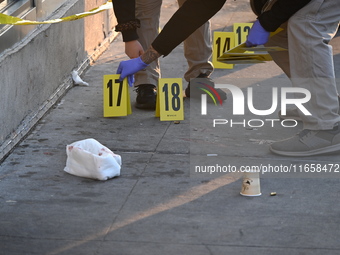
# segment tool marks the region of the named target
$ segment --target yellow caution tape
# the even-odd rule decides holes
[[[104,4],[100,6],[90,10],[90,11],[77,14],[62,18],[44,21],[35,21],[25,20],[15,17],[0,13],[0,24],[17,25],[31,25],[44,24],[57,23],[76,20],[92,15],[102,12],[106,10],[112,9],[112,0],[110,0]]]

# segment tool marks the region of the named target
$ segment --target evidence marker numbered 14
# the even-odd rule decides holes
[[[233,69],[235,65],[231,64],[228,64],[222,63],[217,60],[223,53],[229,50],[235,46],[235,33],[231,32],[225,32],[215,31],[213,35],[213,45],[212,62],[214,66],[214,68],[221,69]]]

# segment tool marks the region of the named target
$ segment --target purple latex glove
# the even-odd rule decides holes
[[[249,47],[253,46],[262,45],[268,42],[269,36],[270,36],[270,32],[267,31],[263,28],[258,20],[256,20],[253,25],[250,31],[249,32],[246,43],[246,46]]]
[[[148,65],[149,64],[145,64],[140,57],[137,58],[131,59],[126,61],[122,61],[119,65],[118,69],[117,70],[117,74],[120,74],[120,80],[123,80],[126,76],[130,87],[132,87],[134,82],[134,74],[139,71],[147,67]]]

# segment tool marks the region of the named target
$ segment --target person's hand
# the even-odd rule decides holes
[[[133,86],[134,80],[134,74],[139,71],[147,67],[148,65],[149,64],[145,64],[140,57],[129,60],[123,61],[119,64],[117,71],[117,74],[120,74],[120,80],[123,80],[126,76],[128,80],[128,82],[130,87]]]
[[[142,46],[139,42],[138,40],[132,40],[134,41],[125,42],[125,52],[126,54],[130,59],[137,58],[144,53],[144,50]]]
[[[260,45],[267,43],[270,35],[270,32],[266,31],[262,26],[258,20],[253,24],[253,25],[250,31],[249,32],[246,43],[246,46],[249,47]]]

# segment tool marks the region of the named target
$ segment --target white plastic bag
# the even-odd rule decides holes
[[[100,180],[106,180],[120,175],[121,163],[121,159],[120,155],[115,154],[109,149],[94,139],[93,138],[78,141],[66,146],[67,159],[66,164],[64,171],[70,174],[78,176],[83,177]]]

